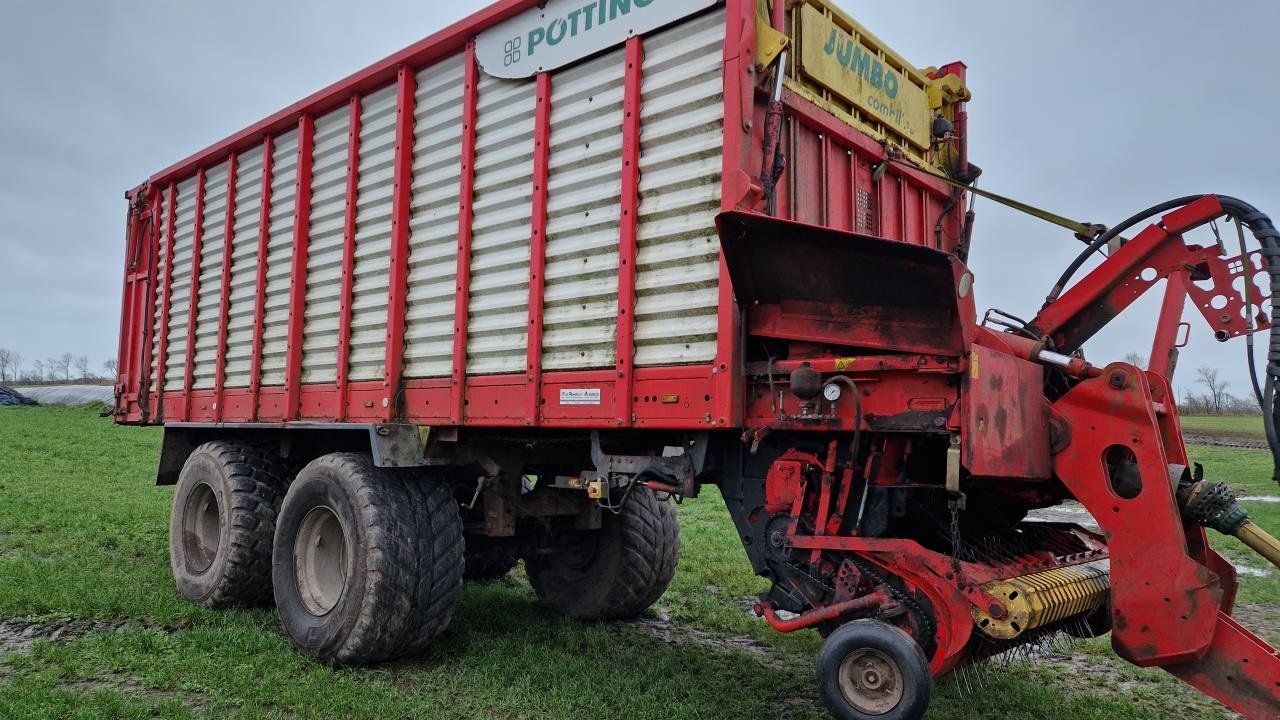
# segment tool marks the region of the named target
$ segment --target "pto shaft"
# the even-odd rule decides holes
[[[1198,525],[1214,529],[1226,535],[1235,537],[1280,569],[1280,542],[1251,520],[1245,510],[1225,484],[1199,481],[1182,485],[1179,489],[1178,496],[1185,519]]]
[[[1235,537],[1280,569],[1280,541],[1268,533],[1251,520],[1246,520],[1235,533]]]

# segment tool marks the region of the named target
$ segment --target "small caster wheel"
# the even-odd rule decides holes
[[[932,690],[932,679],[927,660],[919,645],[904,631],[880,621],[865,619],[850,622],[838,628],[827,637],[817,660],[817,678],[822,699],[833,716],[841,720],[920,720],[928,707]]]

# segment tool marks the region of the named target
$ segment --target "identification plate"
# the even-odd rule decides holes
[[[518,79],[528,78],[544,71],[554,70],[625,42],[628,38],[660,28],[717,4],[717,0],[550,0],[541,8],[533,8],[483,32],[477,37],[476,52],[479,64],[486,73],[499,78]]]
[[[559,390],[560,405],[565,406],[596,406],[601,405],[602,397],[602,391],[598,388],[592,389],[563,389]]]

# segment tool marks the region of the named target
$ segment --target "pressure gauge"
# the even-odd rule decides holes
[[[823,394],[826,400],[833,402],[838,401],[842,394],[841,388],[838,385],[833,383],[825,386],[823,390]]]

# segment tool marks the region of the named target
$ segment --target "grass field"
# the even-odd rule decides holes
[[[681,508],[683,549],[676,581],[648,619],[615,625],[578,624],[541,610],[519,572],[497,585],[467,587],[448,635],[427,656],[372,668],[332,670],[292,653],[270,610],[212,613],[182,601],[171,586],[167,558],[167,513],[173,490],[152,485],[160,431],[116,427],[90,409],[42,408],[0,409],[0,718],[512,718],[822,718],[811,672],[820,640],[813,634],[777,635],[745,609],[765,586],[753,576],[714,487]],[[1161,672],[1135,669],[1111,657],[1105,641],[1092,641],[1064,655],[991,670],[983,689],[965,693],[957,680],[944,680],[937,691],[930,719],[987,718],[1038,720],[1148,718],[1157,720],[1227,717],[1219,708]],[[1250,495],[1275,495],[1266,453],[1220,448],[1195,450],[1197,459]],[[1280,583],[1272,576],[1246,579],[1243,595],[1249,613],[1273,624]],[[1249,503],[1264,525],[1280,529],[1280,505]],[[1223,543],[1234,556],[1245,557],[1239,548]]]
[[[1242,416],[1184,416],[1180,418],[1184,431],[1190,434],[1205,434],[1265,441],[1262,415],[1244,415]]]

